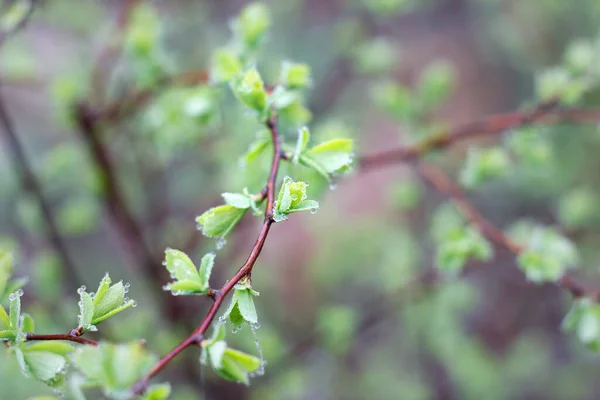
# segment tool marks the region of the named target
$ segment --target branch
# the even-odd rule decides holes
[[[24,149],[18,137],[12,120],[9,115],[0,91],[0,125],[5,133],[7,138],[8,144],[11,149],[13,167],[19,176],[24,189],[34,196],[41,210],[46,227],[46,233],[47,239],[55,249],[62,261],[66,274],[66,279],[72,288],[78,288],[79,273],[68,251],[67,246],[61,235],[56,221],[51,209],[50,205],[44,196],[41,185],[36,176],[33,168],[26,157]]]
[[[517,256],[525,250],[524,246],[506,235],[501,229],[497,227],[483,216],[467,198],[458,185],[442,171],[436,167],[430,164],[420,163],[417,167],[420,174],[435,188],[452,199],[461,213],[487,238],[501,247],[505,248]],[[562,289],[569,292],[574,298],[587,297],[597,301],[600,297],[600,292],[595,290],[589,290],[582,284],[576,281],[568,275],[564,275],[555,284]]]
[[[205,334],[212,323],[225,298],[242,278],[250,276],[253,268],[262,250],[271,227],[274,221],[273,216],[275,197],[275,187],[279,168],[282,158],[281,143],[277,126],[276,116],[273,112],[273,116],[266,123],[271,134],[273,145],[273,157],[269,175],[266,185],[266,198],[267,202],[264,221],[256,241],[246,261],[240,268],[237,273],[218,290],[212,292],[213,302],[206,315],[197,327],[191,334],[172,350],[160,359],[147,375],[138,381],[133,387],[134,393],[139,395],[145,391],[151,378],[160,372],[171,360],[188,347],[192,345],[200,345],[204,339]]]
[[[449,130],[443,130],[427,139],[414,145],[405,146],[364,156],[360,159],[360,169],[365,171],[390,165],[400,162],[415,160],[433,150],[448,147],[455,143],[468,138],[479,136],[501,134],[507,130],[536,124],[545,125],[564,123],[600,123],[600,109],[556,109],[553,101],[541,105],[530,111],[519,111],[489,116],[483,120],[461,125]]]
[[[55,340],[66,341],[70,341],[86,345],[98,346],[99,343],[96,341],[84,338],[79,335],[75,335],[70,333],[66,334],[41,334],[39,335],[31,333],[26,333],[25,338],[26,341],[51,341]]]

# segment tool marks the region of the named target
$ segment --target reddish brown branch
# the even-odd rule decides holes
[[[360,160],[360,167],[363,171],[395,164],[399,162],[415,160],[423,156],[433,150],[443,148],[465,139],[477,136],[500,134],[508,130],[535,124],[544,125],[563,123],[600,123],[600,109],[556,109],[553,102],[544,104],[530,111],[518,111],[490,116],[480,121],[464,124],[448,130],[444,130],[417,144],[384,151],[364,156]]]
[[[434,187],[440,192],[446,195],[452,199],[461,213],[487,238],[501,247],[505,248],[517,256],[526,249],[524,246],[506,235],[502,230],[485,218],[467,198],[458,185],[442,171],[436,167],[430,164],[420,163],[417,167],[420,174]],[[557,286],[571,294],[574,298],[584,297],[588,297],[595,300],[599,298],[600,292],[589,290],[582,284],[576,281],[572,277],[565,275],[555,283]]]
[[[250,275],[255,264],[264,246],[267,237],[273,222],[273,211],[275,199],[275,188],[279,166],[282,158],[281,144],[275,114],[267,123],[273,142],[273,157],[269,175],[266,185],[266,196],[267,202],[265,214],[265,218],[257,239],[246,261],[240,268],[237,273],[218,290],[213,291],[212,295],[213,302],[206,315],[194,331],[188,337],[172,350],[160,359],[156,365],[150,370],[148,374],[134,385],[133,390],[135,394],[142,394],[146,389],[149,383],[150,379],[160,372],[171,360],[188,347],[192,345],[200,345],[205,336],[206,332],[214,320],[218,311],[226,297],[241,279]]]
[[[70,341],[86,345],[98,346],[98,342],[93,340],[87,339],[76,335],[66,334],[40,334],[26,333],[25,340],[28,341],[52,341],[56,340],[63,341]]]

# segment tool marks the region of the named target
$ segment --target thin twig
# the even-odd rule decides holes
[[[262,250],[271,227],[274,221],[273,217],[273,213],[275,198],[275,188],[279,167],[281,160],[281,143],[277,127],[276,117],[274,114],[267,123],[273,142],[273,157],[270,171],[266,186],[266,198],[267,202],[264,221],[257,239],[246,261],[240,268],[237,273],[218,290],[213,291],[212,295],[213,302],[206,315],[195,330],[184,340],[172,350],[160,359],[144,378],[141,379],[134,385],[133,390],[135,394],[142,394],[146,389],[149,383],[150,379],[160,372],[171,360],[188,347],[192,345],[200,345],[204,338],[206,332],[212,323],[225,298],[234,287],[241,279],[250,275],[255,264]]]
[[[69,334],[40,334],[26,333],[25,338],[26,341],[70,341],[86,345],[98,346],[99,343],[96,341],[84,338],[83,337]]]
[[[461,213],[487,238],[501,247],[505,248],[517,256],[525,250],[525,246],[506,235],[502,230],[485,218],[467,198],[458,185],[440,169],[431,164],[420,163],[417,167],[420,174],[435,188],[452,199]],[[565,275],[556,282],[557,286],[571,294],[574,298],[587,297],[596,300],[600,297],[600,293],[596,290],[590,290],[570,276]]]
[[[415,160],[423,156],[433,150],[447,147],[459,141],[477,136],[501,134],[508,130],[535,124],[540,125],[545,125],[563,123],[600,123],[600,109],[555,109],[553,103],[547,103],[530,111],[518,111],[490,116],[482,120],[458,126],[449,130],[444,130],[414,145],[405,146],[364,156],[360,160],[360,171],[365,171],[395,164],[399,162]]]
[[[26,157],[25,152],[16,132],[14,124],[9,115],[3,100],[2,94],[0,91],[0,124],[5,132],[12,157],[12,161],[14,168],[19,176],[24,189],[34,196],[41,210],[43,219],[46,226],[46,232],[47,238],[58,254],[61,260],[66,273],[65,279],[71,288],[74,289],[78,287],[80,280],[79,273],[70,255],[66,244],[61,235],[56,221],[51,209],[50,205],[44,196],[41,185],[36,176],[33,168]]]

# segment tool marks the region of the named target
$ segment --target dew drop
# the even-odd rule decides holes
[[[23,296],[24,292],[22,289],[19,289],[14,293],[19,297]]]
[[[134,300],[131,306],[132,307],[134,308],[137,307],[137,302]]]
[[[331,182],[329,185],[329,189],[331,190],[335,190],[337,187],[337,183]]]
[[[131,285],[130,284],[128,281],[124,286],[124,293],[128,293]]]
[[[223,238],[219,238],[216,243],[216,248],[217,250],[221,250],[225,245],[227,243],[226,239]]]
[[[253,377],[260,376],[264,375],[265,371],[265,367],[267,363],[264,357],[262,349],[260,345],[256,331],[260,326],[258,322],[254,324],[250,324],[250,328],[254,337],[254,341],[260,360],[260,364],[257,370],[250,375]]]
[[[226,321],[226,317],[223,315],[219,317],[218,320],[220,322],[224,322]]]
[[[12,301],[16,300],[16,296],[15,293],[11,293],[9,296],[9,299],[12,303]]]
[[[317,208],[312,208],[310,211],[311,214],[316,214],[317,212]]]

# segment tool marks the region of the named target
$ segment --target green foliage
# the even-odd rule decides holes
[[[574,332],[580,341],[589,348],[595,351],[600,351],[600,305],[587,298],[582,298],[574,301],[569,312],[564,318],[562,326],[563,330],[570,332]]]
[[[506,173],[510,165],[510,162],[504,149],[496,147],[486,149],[482,149],[471,147],[468,151],[466,162],[460,176],[460,181],[462,185],[469,188],[473,188],[488,180],[499,177]]]
[[[454,274],[458,274],[463,268],[470,257],[480,261],[489,261],[493,255],[493,250],[490,244],[481,234],[477,229],[469,226],[457,227],[449,231],[439,245],[436,257],[436,265],[443,271]]]
[[[214,263],[215,253],[209,253],[203,256],[201,262],[199,269],[197,269],[191,259],[184,253],[178,250],[168,248],[165,252],[165,259],[164,263],[171,276],[174,281],[164,286],[163,289],[170,291],[175,295],[185,295],[198,294],[205,295],[210,292],[209,281]]]
[[[24,375],[31,376],[52,387],[62,386],[64,383],[66,368],[69,361],[68,356],[74,350],[70,344],[62,342],[38,342],[23,344],[11,348]]]
[[[396,48],[390,42],[383,38],[377,38],[359,45],[356,49],[354,57],[355,67],[359,72],[367,74],[381,74],[390,71],[397,63],[398,56]]]
[[[287,219],[287,215],[297,212],[306,211],[311,211],[311,213],[315,213],[319,207],[318,202],[313,200],[307,200],[306,188],[309,185],[305,182],[295,182],[289,177],[285,177],[277,199],[274,205],[274,213],[273,218],[277,223]]]
[[[598,219],[596,210],[597,198],[595,194],[590,190],[586,188],[577,188],[563,195],[559,201],[558,214],[561,224],[567,227],[575,227],[589,225]]]
[[[233,326],[234,331],[239,330],[246,322],[252,326],[257,326],[258,322],[258,318],[253,298],[255,296],[259,296],[258,292],[253,290],[248,280],[235,285],[233,295],[229,306],[222,317],[223,319],[228,318]]]
[[[88,346],[77,349],[72,358],[75,366],[87,380],[86,387],[101,387],[105,395],[114,399],[128,399],[132,397],[132,387],[154,364],[158,360],[155,356],[147,352],[141,342],[134,342],[122,344],[102,343],[98,347]]]
[[[136,307],[136,302],[126,297],[125,296],[129,289],[129,284],[124,285],[121,281],[115,284],[111,284],[112,280],[107,273],[102,279],[96,292],[92,293],[86,292],[85,285],[78,289],[78,293],[80,296],[79,307],[78,326],[83,328],[84,332],[97,330],[97,324],[121,312],[130,307]]]
[[[267,95],[262,78],[257,70],[253,68],[251,68],[237,78],[231,81],[231,86],[232,90],[238,99],[249,108],[257,112],[259,116],[263,116],[266,110],[267,102]]]
[[[446,101],[452,90],[455,79],[455,74],[452,65],[445,61],[440,60],[427,65],[420,77],[417,89],[417,96],[422,110],[429,110],[437,108]]]
[[[311,73],[310,68],[307,64],[301,63],[294,63],[286,61],[282,63],[280,80],[280,84],[290,89],[303,89],[308,87],[311,83]]]
[[[254,2],[247,5],[240,13],[238,18],[232,24],[234,32],[239,40],[250,50],[255,50],[261,43],[265,35],[271,24],[270,10],[263,4],[258,2]]]
[[[529,280],[537,283],[552,282],[557,281],[568,270],[576,267],[579,260],[578,254],[574,245],[566,238],[558,233],[555,229],[541,226],[534,226],[527,224],[522,224],[515,227],[513,235],[518,239],[520,243],[524,244],[525,248],[517,258],[519,266]]]
[[[201,360],[202,364],[211,366],[215,372],[225,379],[249,385],[249,378],[252,373],[258,373],[262,366],[261,359],[242,352],[229,348],[225,341],[225,329],[223,324],[217,324],[214,328],[213,336],[208,340],[202,341],[202,351]]]
[[[224,239],[235,226],[243,216],[249,207],[240,208],[230,204],[227,204],[212,208],[196,218],[197,228],[207,237]]]

